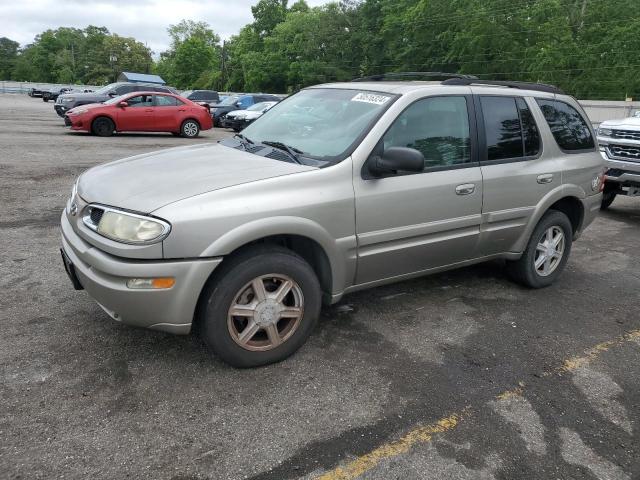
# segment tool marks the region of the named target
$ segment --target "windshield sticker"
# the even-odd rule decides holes
[[[388,96],[370,93],[360,92],[350,100],[352,101],[369,103],[379,105],[384,105],[390,98]]]

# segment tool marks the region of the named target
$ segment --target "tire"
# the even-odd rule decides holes
[[[47,97],[43,96],[42,98],[43,102],[47,102],[49,101],[49,97]]]
[[[518,261],[507,262],[507,270],[514,281],[531,288],[543,288],[553,284],[563,271],[571,251],[573,232],[571,222],[564,213],[554,210],[549,210],[539,221],[530,238],[522,257]],[[541,250],[548,242],[549,231],[557,243],[553,250]],[[540,266],[536,269],[536,261],[539,261],[546,258]],[[553,256],[549,259],[549,253],[553,252]]]
[[[617,195],[615,192],[611,192],[611,191],[607,192],[606,189],[603,195],[601,207],[601,210],[605,210],[609,208],[615,199]]]
[[[92,122],[92,126],[91,130],[95,135],[103,137],[108,137],[113,135],[115,129],[115,125],[113,121],[107,117],[98,117]]]
[[[319,282],[312,268],[302,257],[287,249],[276,246],[256,246],[224,261],[214,279],[208,283],[201,296],[198,320],[199,332],[207,346],[221,359],[234,367],[243,368],[260,366],[282,361],[298,350],[308,338],[317,323],[321,307],[321,290]],[[289,289],[281,302],[273,296],[288,282]],[[289,316],[280,317],[279,309],[287,306]],[[261,285],[265,288],[263,294],[257,294],[254,285]],[[242,315],[231,315],[230,310],[233,304]],[[249,308],[237,308],[247,304]],[[254,325],[248,330],[250,324]]]
[[[200,129],[200,127],[197,121],[192,119],[187,119],[182,123],[180,132],[183,137],[190,138],[194,138],[198,136]]]

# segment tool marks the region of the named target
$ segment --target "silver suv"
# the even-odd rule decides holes
[[[62,217],[62,257],[75,288],[85,289],[115,321],[185,335],[196,326],[207,344],[225,361],[240,368],[280,361],[297,350],[311,334],[323,303],[336,303],[349,292],[498,258],[507,260],[509,274],[520,283],[533,288],[547,287],[558,278],[568,259],[572,243],[595,218],[602,200],[603,160],[597,150],[591,127],[577,101],[552,86],[452,78],[439,82],[406,82],[368,81],[314,86],[285,99],[237,136],[212,144],[167,149],[95,167],[79,176]]]
[[[598,143],[607,168],[602,208],[606,209],[612,204],[617,195],[640,196],[640,112],[636,112],[633,117],[617,120],[611,120],[601,123],[598,130]]]

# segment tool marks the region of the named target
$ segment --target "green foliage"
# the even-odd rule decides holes
[[[219,36],[214,33],[205,22],[196,22],[189,20],[182,20],[179,24],[169,26],[168,33],[172,40],[170,49],[162,53],[159,61],[156,66],[156,72],[162,76],[167,82],[178,88],[217,88],[221,79],[220,65],[221,49]]]
[[[122,71],[150,72],[153,62],[150,50],[143,44],[130,37],[122,37],[111,33],[104,27],[89,26],[83,30],[63,27],[53,30],[47,30],[36,37],[33,43],[19,50],[13,61],[13,69],[2,75],[2,79],[11,79],[26,81],[78,84],[102,84],[114,81],[118,73]],[[0,65],[4,63],[4,50],[0,50]],[[4,72],[0,66],[0,73]]]
[[[581,98],[609,99],[640,98],[640,34],[640,0],[344,0],[312,8],[303,0],[260,0],[252,7],[253,21],[221,45],[220,39],[205,22],[182,21],[167,30],[172,44],[153,66],[149,50],[137,41],[110,34],[106,28],[90,26],[83,30],[67,28],[46,31],[36,37],[34,43],[16,51],[16,44],[8,39],[0,39],[0,74],[22,80],[104,83],[113,79],[115,73],[124,70],[147,72],[152,69],[178,88],[209,88],[245,91],[291,92],[314,83],[348,80],[355,77],[393,71],[438,71],[474,74],[483,79],[536,81],[552,83]],[[114,53],[118,59],[115,64],[109,60]]]

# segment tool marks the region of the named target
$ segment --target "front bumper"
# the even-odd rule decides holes
[[[62,248],[73,265],[78,280],[90,296],[115,320],[129,325],[165,331],[176,334],[189,334],[198,299],[204,285],[212,272],[221,262],[222,258],[187,260],[168,260],[146,261],[124,259],[105,253],[83,240],[73,229],[64,211],[61,218],[62,240]],[[131,278],[155,278],[157,277],[175,277],[175,284],[172,288],[160,290],[146,289],[129,289],[125,283]]]
[[[59,116],[64,117],[64,116],[69,109],[69,108],[62,104],[57,103],[55,104],[54,105],[54,109]]]

